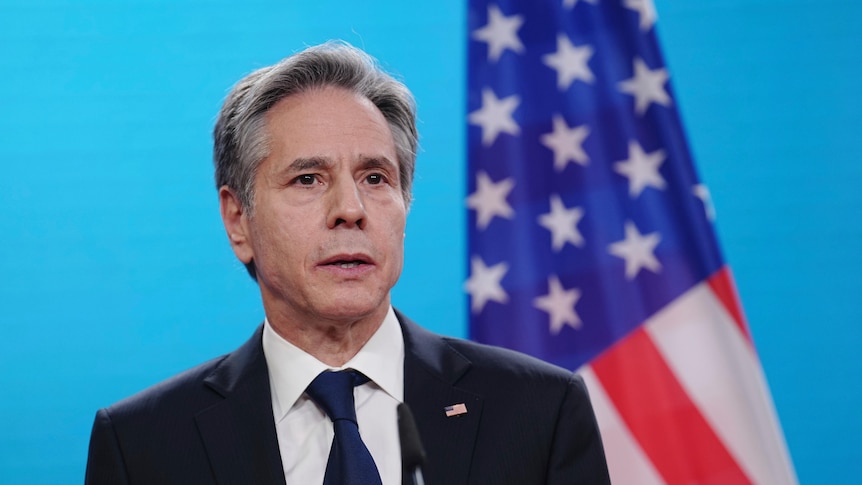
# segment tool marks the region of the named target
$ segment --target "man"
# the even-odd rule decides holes
[[[333,475],[355,457],[366,474],[354,483],[400,484],[402,476],[396,406],[405,401],[412,409],[427,456],[425,479],[428,484],[609,483],[604,454],[592,409],[582,380],[571,373],[517,353],[431,334],[391,308],[390,293],[402,270],[404,229],[410,198],[417,142],[414,104],[408,89],[378,68],[369,56],[347,45],[330,43],[303,51],[241,80],[227,97],[214,130],[214,159],[222,219],[232,248],[259,286],[266,318],[248,342],[234,352],[190,370],[97,413],[90,444],[86,483],[239,483],[337,483]],[[347,389],[351,418],[336,417],[317,382],[335,375],[352,377]],[[342,440],[350,439],[351,452],[340,454]],[[350,479],[360,472],[344,471]]]

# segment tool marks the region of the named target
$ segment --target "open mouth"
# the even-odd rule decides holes
[[[355,268],[361,265],[367,264],[366,262],[359,260],[353,260],[349,261],[337,261],[327,264],[330,265],[337,266],[343,269],[348,269]]]
[[[322,262],[322,265],[336,267],[342,269],[352,269],[371,264],[371,259],[363,254],[339,254],[341,255],[336,255]]]

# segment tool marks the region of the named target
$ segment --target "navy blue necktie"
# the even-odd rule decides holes
[[[305,391],[324,411],[333,423],[335,433],[325,473],[323,485],[381,485],[381,479],[373,458],[360,437],[356,416],[353,389],[369,380],[365,375],[353,370],[346,370],[337,372],[325,371],[318,375]]]

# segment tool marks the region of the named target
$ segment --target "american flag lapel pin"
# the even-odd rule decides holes
[[[457,403],[459,404],[450,405],[445,407],[444,410],[447,417],[451,417],[461,415],[467,413],[467,409],[465,403]]]

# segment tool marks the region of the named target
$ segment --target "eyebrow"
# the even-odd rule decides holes
[[[294,160],[285,168],[284,172],[299,172],[314,169],[325,168],[330,166],[334,163],[330,159],[323,157],[313,157],[309,158],[298,158]]]
[[[294,160],[280,172],[283,173],[293,173],[319,169],[325,169],[332,166],[334,163],[329,157],[302,157]],[[376,168],[398,170],[398,165],[386,157],[370,156],[360,155],[360,166],[364,169]]]
[[[386,168],[395,170],[397,172],[398,168],[397,164],[385,157],[379,157],[369,156],[371,157],[362,156],[361,159],[362,167],[366,169],[371,168]]]

